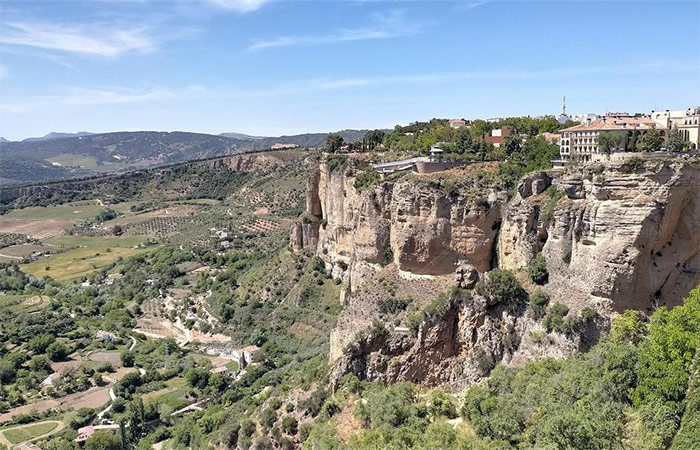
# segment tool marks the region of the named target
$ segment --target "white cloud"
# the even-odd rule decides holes
[[[111,58],[133,52],[145,53],[154,50],[159,43],[165,40],[181,37],[185,35],[182,30],[165,32],[157,30],[148,25],[122,25],[103,23],[88,25],[49,23],[37,21],[10,21],[0,23],[0,45],[27,47],[38,49],[68,53]]]
[[[371,15],[372,25],[364,28],[346,29],[341,29],[333,33],[325,35],[299,35],[283,36],[267,39],[259,39],[250,44],[249,50],[256,51],[279,47],[319,45],[353,41],[387,39],[411,35],[421,32],[421,27],[416,24],[407,23],[402,12],[397,10],[392,10],[385,13]]]
[[[159,87],[146,89],[134,89],[118,87],[104,88],[79,88],[73,87],[63,88],[60,94],[34,97],[17,103],[0,103],[0,112],[18,113],[40,109],[49,109],[59,107],[130,104],[164,101],[196,94],[202,92],[203,88],[197,85],[192,85],[181,88],[163,88]]]
[[[264,4],[269,2],[269,0],[204,0],[220,8],[242,13],[255,11],[262,7]]]

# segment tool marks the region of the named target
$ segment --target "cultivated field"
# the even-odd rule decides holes
[[[37,239],[43,239],[58,235],[64,230],[69,228],[77,222],[66,220],[55,220],[51,219],[45,220],[27,220],[5,219],[0,219],[0,233],[15,233],[27,235]]]
[[[2,431],[2,435],[6,441],[13,445],[20,444],[50,433],[55,430],[58,431],[58,427],[63,424],[58,421],[47,421],[34,424],[15,427]]]
[[[121,213],[126,213],[130,211],[130,207],[136,203],[128,202],[108,206],[104,206],[94,199],[93,201],[85,201],[68,203],[56,206],[36,207],[30,207],[12,210],[2,217],[5,218],[23,220],[61,220],[78,221],[92,219],[101,212],[109,208]]]
[[[85,155],[69,154],[60,154],[44,159],[49,162],[58,164],[62,166],[75,167],[87,167],[92,168],[97,166],[97,159],[94,157]]]
[[[9,312],[14,315],[24,313],[29,313],[38,311],[49,302],[49,297],[36,295],[9,295],[0,293],[0,313]]]
[[[39,278],[48,275],[59,281],[67,281],[79,278],[91,272],[110,265],[120,257],[129,257],[145,250],[141,248],[133,248],[134,246],[145,242],[146,238],[136,236],[128,237],[124,236],[116,237],[90,237],[60,236],[46,241],[55,246],[69,249],[21,266],[22,270]]]

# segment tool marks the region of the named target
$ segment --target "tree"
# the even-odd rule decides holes
[[[465,127],[462,127],[456,130],[456,149],[458,154],[463,154],[472,150],[472,137],[471,133],[469,129]]]
[[[487,299],[490,305],[501,304],[505,304],[512,307],[515,307],[526,299],[527,294],[515,276],[511,271],[502,269],[494,269],[484,276],[476,285],[476,290],[479,294]]]
[[[327,141],[327,145],[329,153],[335,153],[343,146],[344,141],[343,137],[336,133],[333,133],[328,136]]]
[[[529,276],[532,281],[537,284],[542,285],[548,282],[549,273],[548,271],[546,259],[542,253],[539,253],[531,262],[528,271]]]
[[[612,132],[600,132],[597,137],[597,143],[601,152],[609,155],[611,153],[618,150],[622,140],[620,134]]]
[[[46,348],[46,353],[49,358],[53,361],[59,361],[64,359],[68,355],[69,351],[67,347],[61,342],[55,341]]]
[[[118,450],[122,449],[122,444],[120,439],[118,436],[110,434],[104,431],[99,430],[94,433],[85,443],[85,450]]]
[[[503,144],[506,151],[506,155],[510,156],[521,151],[523,144],[522,138],[517,135],[510,135],[505,138]]]
[[[674,152],[679,152],[684,150],[685,143],[677,126],[675,124],[669,133],[667,146],[668,150]]]
[[[121,352],[120,358],[122,363],[125,367],[130,367],[134,366],[135,358],[133,353],[127,350]]]
[[[653,125],[652,128],[643,133],[641,137],[638,139],[637,146],[638,151],[653,152],[660,151],[664,143],[664,140],[659,131]]]
[[[368,150],[374,150],[378,145],[382,143],[385,134],[384,131],[377,129],[368,131],[365,135],[363,140]]]
[[[30,349],[35,353],[38,354],[44,353],[49,345],[55,341],[55,337],[47,334],[43,334],[36,336],[30,340],[28,344]]]

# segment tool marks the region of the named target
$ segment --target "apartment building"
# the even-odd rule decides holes
[[[593,157],[601,152],[598,143],[599,133],[606,132],[617,133],[621,136],[619,150],[624,150],[633,134],[640,134],[655,127],[660,132],[663,138],[667,139],[668,129],[648,117],[632,117],[616,114],[612,116],[606,116],[602,118],[585,122],[575,126],[561,130],[561,135],[559,139],[560,156],[563,161],[568,161],[572,159],[583,161],[591,161]]]

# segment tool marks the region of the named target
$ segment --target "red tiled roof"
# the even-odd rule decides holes
[[[598,119],[588,123],[584,123],[561,130],[560,132],[591,131],[605,131],[645,129],[649,129],[654,127],[658,129],[665,129],[665,127],[660,126],[649,118],[638,118],[626,117],[622,118],[616,117],[611,117],[613,118]]]

